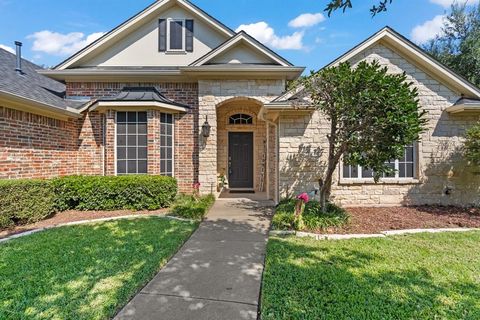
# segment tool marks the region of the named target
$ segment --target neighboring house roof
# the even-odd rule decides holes
[[[102,108],[114,107],[115,108],[128,106],[129,107],[143,106],[156,107],[173,111],[185,112],[192,108],[187,105],[173,101],[174,100],[169,99],[162,94],[154,87],[124,87],[116,96],[100,98],[90,105],[91,110],[95,110]]]
[[[342,62],[347,61],[362,52],[378,43],[386,44],[396,52],[407,57],[412,60],[429,74],[442,80],[442,82],[456,89],[459,93],[472,98],[480,98],[480,89],[476,86],[449,68],[438,61],[418,46],[391,28],[387,26],[376,33],[323,68],[326,68],[337,65]],[[288,102],[294,95],[298,93],[299,87],[287,92],[274,101],[277,103],[284,102]]]
[[[94,51],[99,51],[111,41],[128,32],[135,26],[139,24],[146,19],[155,16],[156,13],[173,3],[177,4],[185,8],[194,13],[214,28],[229,37],[235,36],[235,32],[196,6],[188,0],[157,0],[147,8],[113,29],[95,41],[56,66],[54,70],[63,70],[72,66],[73,64]]]
[[[42,75],[37,72],[41,67],[32,63],[28,60],[22,59],[22,73],[20,74],[15,70],[16,66],[16,55],[15,55],[0,48],[0,97],[16,103],[22,103],[45,111],[58,113],[71,116],[78,114],[78,109],[84,103],[77,101],[65,100],[65,85],[57,81]]]
[[[270,59],[276,64],[283,66],[294,66],[291,63],[252,37],[242,30],[220,45],[202,57],[190,64],[190,66],[201,66],[207,64],[211,61],[216,57],[230,49],[240,43],[244,43],[246,44],[255,50],[261,53]]]

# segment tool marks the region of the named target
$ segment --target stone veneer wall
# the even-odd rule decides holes
[[[198,101],[198,83],[151,83],[101,82],[70,82],[66,84],[68,96],[87,96],[93,98],[115,96],[123,88],[129,86],[155,87],[168,98],[180,103],[186,104],[192,108],[187,114],[175,114],[174,138],[175,154],[175,176],[178,181],[180,192],[192,192],[193,184],[198,181]],[[155,110],[148,110],[148,173],[155,174],[160,174],[160,119],[160,112]],[[104,154],[105,160],[105,173],[109,175],[115,175],[115,112],[109,110],[105,116],[105,135],[106,145]]]
[[[258,104],[247,100],[241,100],[237,101],[233,101],[222,105],[217,109],[217,124],[218,130],[217,145],[219,146],[217,149],[217,171],[218,175],[224,174],[228,179],[228,132],[253,132],[254,136],[254,190],[261,191],[265,191],[266,189],[260,190],[261,170],[262,159],[265,153],[266,133],[266,126],[264,121],[257,119],[257,117],[260,107]],[[228,123],[230,116],[240,113],[247,114],[253,117],[253,125],[231,125]]]
[[[428,126],[418,145],[418,181],[403,183],[400,179],[394,183],[356,183],[340,179],[339,169],[335,174],[336,178],[332,190],[333,199],[338,203],[349,206],[366,205],[430,204],[457,205],[480,204],[480,174],[463,161],[460,149],[462,145],[465,130],[478,120],[478,116],[464,116],[448,114],[445,110],[459,98],[460,93],[453,91],[402,57],[386,46],[376,45],[350,60],[354,64],[365,59],[369,61],[377,60],[383,65],[388,66],[390,72],[395,73],[406,72],[409,78],[418,87],[420,104],[428,113]],[[317,112],[312,115],[300,115],[294,116],[282,115],[279,120],[280,124],[280,187],[281,195],[294,194],[305,190],[309,191],[318,185],[317,180],[322,174],[328,146],[326,136],[329,130],[327,121]],[[452,190],[450,196],[445,193],[447,188]]]
[[[282,80],[199,80],[199,116],[198,121],[199,129],[199,181],[201,184],[201,193],[216,192],[218,175],[217,159],[218,155],[217,140],[218,131],[217,124],[217,107],[227,102],[237,100],[243,98],[247,98],[255,100],[262,104],[271,101],[280,95],[285,90],[285,82]],[[205,138],[201,136],[201,126],[207,118],[211,126],[211,132],[209,137]]]

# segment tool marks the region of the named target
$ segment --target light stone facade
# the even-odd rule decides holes
[[[216,194],[217,188],[218,178],[224,168],[222,158],[228,149],[226,144],[219,145],[219,122],[226,123],[225,115],[221,110],[231,111],[228,105],[241,109],[242,101],[246,107],[256,105],[259,107],[275,99],[285,91],[285,82],[282,80],[200,80],[198,89],[199,105],[199,181],[201,184],[201,192],[206,193],[211,192]],[[211,127],[211,131],[208,138],[203,137],[201,132],[202,126],[207,119]],[[266,135],[266,125],[264,125],[263,134],[263,140]],[[255,149],[258,149],[258,141],[256,141]],[[216,117],[219,113],[223,118]],[[260,128],[255,130],[261,132]],[[220,112],[217,111],[221,108]]]
[[[427,129],[418,143],[417,172],[416,179],[374,183],[370,182],[341,179],[339,170],[335,173],[332,194],[334,201],[345,206],[369,206],[434,204],[449,205],[459,205],[480,204],[480,170],[470,166],[462,159],[461,149],[465,130],[478,121],[478,116],[452,115],[444,110],[460,98],[460,92],[455,92],[432,77],[421,69],[405,59],[386,46],[378,44],[351,59],[351,63],[355,64],[362,60],[372,61],[377,60],[382,65],[387,66],[391,73],[406,72],[409,79],[415,84],[419,91],[419,98],[422,108],[427,111],[428,122]],[[283,114],[279,117],[280,193],[282,197],[312,190],[318,187],[318,179],[323,175],[328,148],[327,135],[329,131],[329,124],[318,111],[312,114],[294,115]]]

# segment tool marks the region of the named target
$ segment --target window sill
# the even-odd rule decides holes
[[[345,178],[341,178],[339,182],[339,185],[357,185],[361,184],[366,185],[372,184],[395,185],[421,184],[421,182],[419,179],[409,178],[398,178],[380,179],[377,183],[372,179],[364,178],[366,179],[360,179],[356,178],[352,179]]]
[[[187,53],[187,51],[177,50],[179,51],[172,50],[174,51],[165,51],[165,54],[170,55],[186,55]]]

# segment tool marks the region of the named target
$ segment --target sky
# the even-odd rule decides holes
[[[305,66],[307,71],[318,70],[380,29],[388,25],[416,43],[421,45],[441,32],[441,26],[453,0],[394,0],[386,12],[371,17],[369,9],[380,0],[352,0],[353,7],[344,13],[340,11],[334,12],[330,18],[323,12],[328,0],[191,0],[198,6],[234,30],[243,29],[297,66]],[[13,50],[15,40],[24,42],[23,56],[37,64],[49,67],[55,65],[151,4],[152,0],[0,0],[0,47],[9,50]],[[468,0],[468,4],[478,4],[479,0]]]

